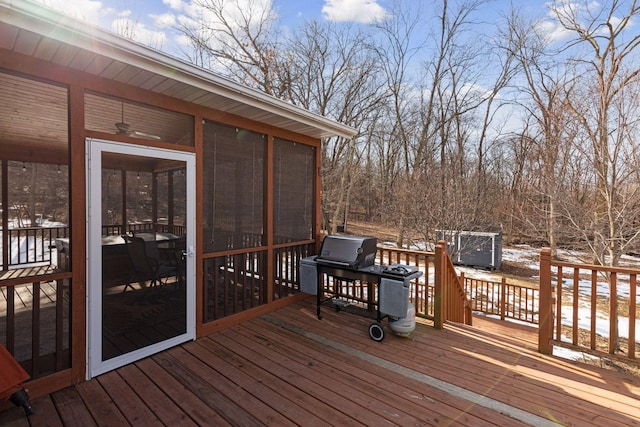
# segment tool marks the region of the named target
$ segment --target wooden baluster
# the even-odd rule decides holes
[[[553,323],[551,282],[551,248],[543,248],[540,253],[540,309],[538,347],[539,352],[545,354],[552,354],[552,347],[551,343]]]

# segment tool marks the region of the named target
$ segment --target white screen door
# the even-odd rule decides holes
[[[190,153],[91,139],[87,139],[87,201],[88,341],[88,376],[92,377],[130,363],[186,341],[195,338],[195,257],[193,253],[195,212],[195,156]]]

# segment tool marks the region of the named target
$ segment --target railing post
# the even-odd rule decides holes
[[[506,289],[507,285],[505,276],[504,278],[503,276],[501,281],[500,298],[500,306],[499,304],[500,316],[501,320],[505,320],[506,316],[506,310],[507,306],[506,301],[507,296]]]
[[[618,313],[617,278],[617,272],[610,272],[609,289],[610,294],[609,299],[609,354],[614,354],[619,345],[618,344]]]
[[[540,282],[539,286],[540,290],[539,299],[539,328],[538,351],[544,354],[552,354],[553,348],[551,342],[553,327],[553,311],[552,296],[551,273],[551,248],[543,248],[540,252]]]
[[[636,315],[635,310],[629,310],[629,331],[628,338],[629,342],[636,342]],[[637,275],[633,273],[630,277],[630,286],[629,307],[636,307],[636,296],[637,290],[636,286],[637,282]],[[631,359],[635,359],[635,346],[631,345],[628,349],[628,357]]]
[[[444,258],[446,255],[446,241],[440,241],[435,245],[434,274],[434,328],[439,329],[443,328],[445,317],[445,291],[446,287],[444,283]]]

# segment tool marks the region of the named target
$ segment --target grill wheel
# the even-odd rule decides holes
[[[377,342],[379,342],[383,340],[385,335],[384,329],[382,325],[380,323],[376,322],[371,324],[370,325],[368,330],[371,339]]]

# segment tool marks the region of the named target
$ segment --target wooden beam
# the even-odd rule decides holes
[[[538,352],[545,354],[552,354],[553,348],[551,344],[553,325],[553,311],[552,296],[551,273],[551,248],[543,248],[540,253],[540,257],[539,310],[539,325]]]
[[[195,175],[196,187],[195,192],[196,196],[195,207],[195,227],[203,225],[203,197],[199,197],[203,194],[204,177],[203,152],[204,118],[197,114],[194,119],[195,160]],[[202,233],[195,233],[195,255],[196,297],[196,336],[200,336],[203,329],[204,319],[204,293],[203,288],[206,286],[204,276],[203,255],[204,245]],[[187,175],[194,171],[185,170]]]
[[[8,161],[3,159],[1,163],[2,167],[1,173],[2,179],[2,196],[1,198],[3,207],[9,207],[8,190],[9,183],[8,174]],[[2,269],[4,270],[8,268],[9,262],[9,232],[2,232]],[[9,230],[8,224],[9,208],[5,209],[2,209],[2,230]]]
[[[267,135],[266,153],[265,183],[265,190],[266,195],[265,200],[265,225],[267,252],[266,278],[267,292],[267,304],[273,302],[274,286],[274,252],[273,245],[275,240],[274,235],[275,228],[273,211],[274,205],[274,163],[273,159],[274,151],[274,137],[271,135]]]
[[[50,147],[44,147],[37,145],[30,144],[29,141],[20,141],[16,142],[8,141],[0,141],[0,158],[13,161],[28,162],[47,164],[69,165],[68,143],[63,149],[53,149]]]
[[[86,214],[87,198],[85,188],[86,176],[84,123],[84,93],[82,88],[72,87],[69,92],[69,118],[71,134],[69,180],[69,191],[71,203],[70,209],[71,259],[71,267],[73,274],[71,285],[72,300],[71,315],[72,344],[71,352],[72,382],[82,382],[86,376],[86,354],[87,342],[86,337],[87,325],[86,316],[87,310],[85,297],[87,292],[86,243]]]
[[[437,329],[442,329],[446,318],[446,297],[445,293],[446,289],[445,282],[445,266],[444,259],[446,255],[446,241],[439,241],[436,245],[435,249],[434,270],[434,327]]]

